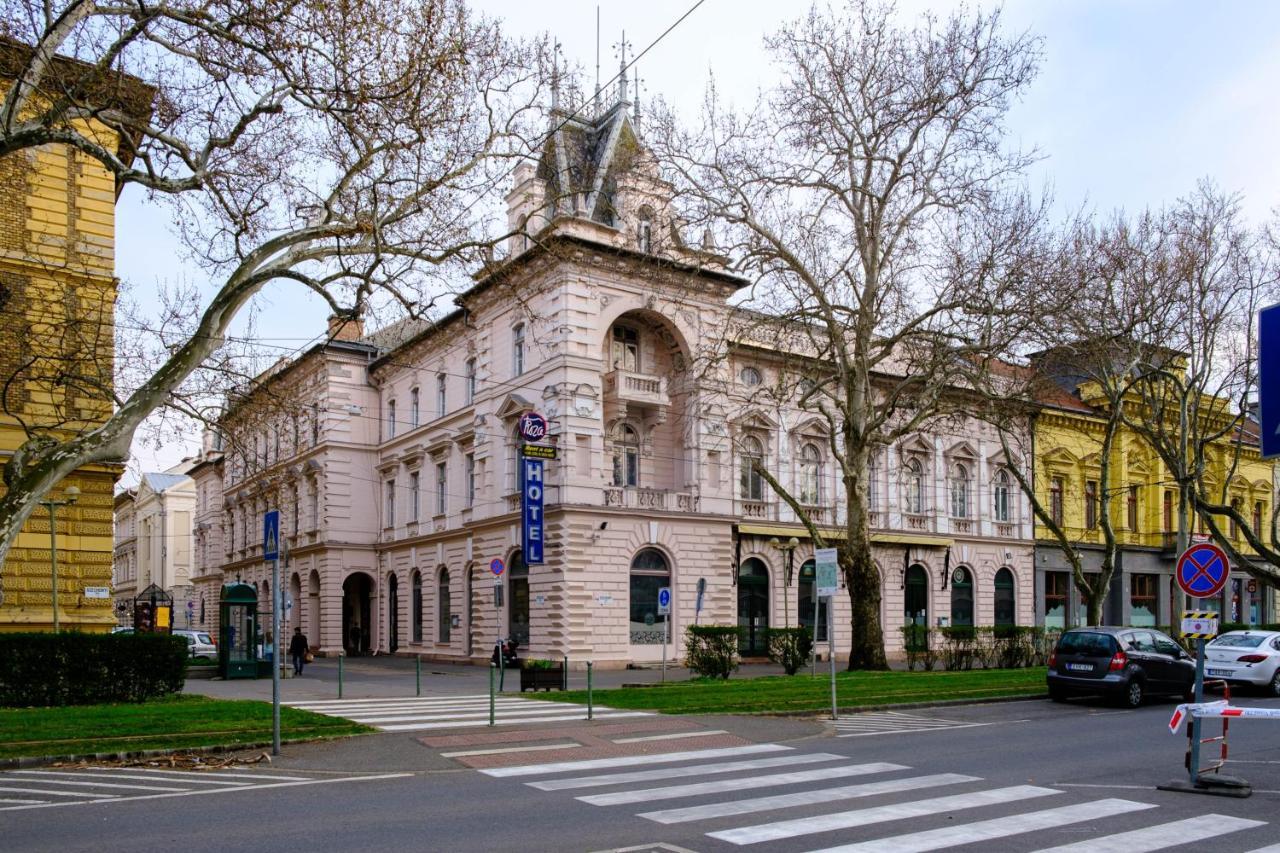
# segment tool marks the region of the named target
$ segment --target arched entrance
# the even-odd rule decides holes
[[[907,569],[905,579],[904,602],[904,624],[916,628],[907,632],[907,647],[911,650],[923,650],[927,643],[928,600],[928,577],[924,568],[916,563]]]
[[[308,585],[308,594],[306,610],[306,627],[305,631],[310,645],[316,647],[321,647],[321,585],[318,571],[312,570],[309,576]]]
[[[740,631],[739,646],[740,654],[744,657],[758,657],[767,654],[766,630],[769,626],[769,582],[768,569],[759,558],[748,558],[740,567],[738,579],[738,623]]]
[[[392,654],[398,649],[399,641],[399,613],[398,588],[398,576],[392,572],[388,579],[388,649]]]
[[[529,591],[528,568],[523,559],[523,552],[518,549],[512,553],[507,569],[508,577],[508,638],[515,640],[519,648],[528,649],[530,636],[529,621],[530,612],[529,605]]]
[[[371,606],[373,591],[373,579],[365,572],[355,572],[346,578],[343,584],[342,639],[343,647],[348,655],[363,655],[369,652],[371,640],[372,617]]]
[[[1015,597],[1013,573],[1007,568],[1001,568],[996,574],[994,584],[994,625],[999,626],[1013,626],[1015,622]]]
[[[285,637],[291,637],[295,626],[299,627],[303,625],[303,609],[301,577],[295,572],[290,578],[289,589],[289,596],[284,613],[289,620],[283,633]]]
[[[974,623],[974,577],[972,571],[961,565],[952,572],[951,583],[951,625],[955,627],[972,627]]]

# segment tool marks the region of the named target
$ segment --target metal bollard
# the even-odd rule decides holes
[[[338,658],[338,699],[343,699],[343,685],[344,663],[345,654],[339,651]]]
[[[593,662],[588,660],[587,665],[587,720],[593,720],[593,697],[592,693],[593,685]]]
[[[421,656],[417,655],[415,658],[416,693],[417,698],[421,696]]]
[[[562,690],[568,690],[568,682],[569,660],[567,654],[563,656],[562,683]]]
[[[494,691],[495,681],[495,672],[496,664],[491,661],[489,675],[489,721],[488,725],[492,727],[495,723],[495,695]]]

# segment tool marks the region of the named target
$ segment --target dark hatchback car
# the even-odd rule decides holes
[[[1067,630],[1060,638],[1048,664],[1047,683],[1050,698],[1059,702],[1074,694],[1103,694],[1129,707],[1138,707],[1147,695],[1172,695],[1183,697],[1188,696],[1194,684],[1195,670],[1194,659],[1171,638],[1160,632],[1145,628],[1091,627]]]

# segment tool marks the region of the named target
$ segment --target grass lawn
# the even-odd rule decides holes
[[[831,709],[829,674],[821,672],[816,678],[803,671],[794,676],[720,680],[698,679],[648,687],[593,690],[594,703],[614,708],[697,714],[734,713],[804,713]],[[1046,667],[955,672],[837,672],[837,697],[840,710],[854,710],[861,707],[949,700],[977,700],[1016,696],[1042,696],[1046,694]],[[536,698],[554,701],[586,703],[586,691],[569,691],[557,693],[538,693]]]
[[[138,704],[112,704],[43,708],[0,709],[0,758],[216,746],[232,746],[270,742],[272,731],[272,705],[266,702],[218,700],[192,695],[180,695]],[[373,730],[356,723],[282,706],[281,711],[282,741],[314,740],[368,732]]]

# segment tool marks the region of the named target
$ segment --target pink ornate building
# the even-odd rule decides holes
[[[841,522],[836,479],[821,421],[789,404],[762,405],[761,387],[776,386],[784,362],[776,351],[725,331],[737,323],[730,299],[746,285],[707,244],[689,245],[668,206],[669,190],[645,151],[623,101],[591,119],[566,117],[539,163],[520,165],[507,201],[511,228],[524,231],[457,301],[457,310],[428,327],[399,326],[366,336],[356,322],[333,321],[330,339],[263,377],[250,397],[232,402],[222,426],[227,444],[191,473],[209,500],[198,509],[197,581],[212,601],[219,584],[239,577],[265,591],[269,568],[261,561],[261,513],[278,506],[290,552],[285,577],[289,626],[300,625],[321,653],[401,652],[448,660],[486,661],[498,637],[516,636],[525,656],[590,659],[605,667],[660,659],[665,625],[655,603],[659,587],[673,589],[670,658],[681,654],[683,628],[695,622],[743,625],[745,654],[760,653],[763,627],[813,623],[811,547],[805,530],[750,466],[759,459],[828,525]],[[903,623],[1032,624],[1033,549],[1029,509],[1007,473],[993,432],[963,419],[944,431],[919,435],[881,452],[873,478],[873,519],[887,646],[901,649]],[[522,559],[516,421],[527,410],[545,414],[558,457],[546,467],[546,561],[527,567]],[[847,646],[848,601],[835,598],[836,653]],[[493,559],[505,561],[502,605],[495,604]],[[795,536],[800,544],[789,557],[773,543]],[[699,580],[706,580],[703,610],[695,614]],[[788,557],[796,577],[784,585]]]

